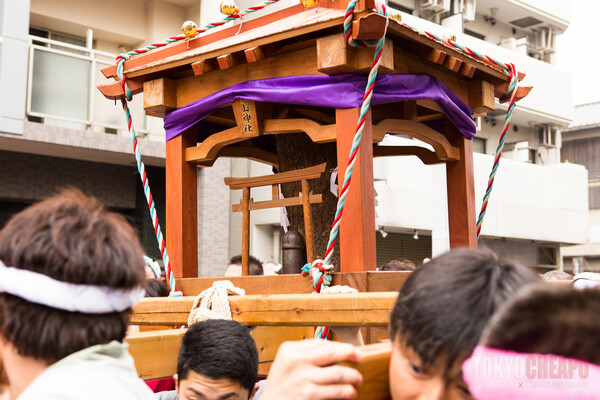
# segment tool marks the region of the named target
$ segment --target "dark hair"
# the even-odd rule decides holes
[[[542,280],[546,281],[549,280],[573,280],[573,275],[570,274],[566,272],[558,270],[552,270],[547,272],[542,275]]]
[[[537,275],[529,268],[517,263],[502,261],[490,250],[458,249],[447,253],[434,259],[412,273],[401,288],[391,315],[390,327],[392,340],[399,339],[401,345],[413,349],[421,359],[425,366],[430,366],[442,355],[446,356],[446,372],[459,357],[465,357],[470,355],[477,343],[486,323],[498,307],[513,293],[523,285],[539,281]]]
[[[600,366],[600,291],[593,289],[578,290],[560,285],[540,284],[524,288],[502,306],[489,322],[481,338],[481,344],[493,348],[523,353],[551,354],[588,361]]]
[[[168,297],[169,293],[168,289],[166,287],[162,282],[157,279],[147,279],[145,293],[145,297]]]
[[[43,274],[60,281],[77,284],[99,285],[117,289],[130,289],[144,284],[144,265],[142,248],[132,229],[121,216],[106,211],[101,204],[77,191],[70,190],[31,206],[14,216],[0,232],[0,258],[6,265]],[[0,292],[0,334],[15,347],[20,355],[53,363],[71,354],[88,347],[116,340],[121,341],[125,337],[130,311],[102,314],[87,314],[65,311],[29,302],[16,296]]]
[[[261,261],[250,254],[249,259],[249,275],[264,275],[263,267]],[[242,265],[242,255],[238,255],[231,258],[228,265]]]
[[[398,260],[392,260],[382,266],[377,270],[381,271],[415,271],[417,268],[415,264],[411,261],[405,258]]]
[[[192,325],[185,334],[182,340],[178,358],[177,373],[179,382],[186,379],[190,370],[213,379],[219,379],[226,378],[239,384],[251,394],[257,379],[258,361],[258,353],[256,345],[247,328],[235,321],[229,320],[207,320]]]

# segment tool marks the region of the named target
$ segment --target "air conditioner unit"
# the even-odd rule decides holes
[[[425,11],[439,12],[443,12],[450,11],[451,4],[451,0],[419,0],[420,10]]]

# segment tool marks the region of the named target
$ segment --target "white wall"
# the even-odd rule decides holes
[[[584,167],[573,164],[559,164],[545,167],[502,158],[483,225],[482,235],[489,236],[556,242],[585,243],[587,232],[587,172]],[[388,180],[376,184],[379,195],[378,225],[431,230],[439,234],[448,227],[444,210],[446,198],[444,165],[424,166],[415,157],[377,158],[375,163],[387,163]],[[492,155],[474,154],[477,213],[480,207],[493,161]]]
[[[31,21],[32,25],[40,26],[62,32],[85,37],[85,32],[88,27],[95,31],[96,37],[130,46],[138,45],[146,40],[147,24],[146,3],[141,1],[106,0],[100,1],[64,0],[31,0]]]
[[[585,243],[587,232],[588,204],[587,185],[587,171],[583,166],[572,164],[559,164],[548,166],[543,166],[502,159],[483,226],[482,235],[555,242],[576,243]],[[477,208],[479,209],[493,161],[491,156],[475,154],[475,181]]]
[[[506,1],[535,12],[544,13],[564,20],[569,21],[571,13],[570,0],[504,0]]]
[[[23,134],[26,103],[28,44],[27,40],[29,15],[28,11],[29,0],[21,1],[0,1],[0,132],[4,132],[16,134]]]

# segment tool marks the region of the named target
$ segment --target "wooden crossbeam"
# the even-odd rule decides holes
[[[387,326],[390,311],[393,307],[397,296],[397,292],[380,292],[372,293],[307,295],[303,294],[231,296],[229,300],[233,319],[247,326],[313,326],[317,325],[336,326]],[[134,308],[131,317],[131,323],[139,325],[186,325],[194,299],[191,295],[177,298],[145,298]]]
[[[417,121],[390,119],[386,119],[373,126],[374,131],[383,131],[387,133],[403,134],[411,136],[424,142],[429,144],[433,147],[438,158],[442,160],[460,160],[460,154],[459,149],[451,145],[447,138],[438,132]]]
[[[448,159],[441,160],[436,153],[420,146],[373,146],[373,157],[411,156],[416,156],[426,165],[430,165],[442,163],[450,160]]]
[[[244,178],[225,178],[225,184],[229,186],[231,190],[238,190],[246,187],[250,188],[275,184],[294,182],[300,180],[305,179],[310,180],[319,178],[326,168],[326,163],[322,163],[322,164],[296,171],[292,171],[256,177]]]
[[[313,142],[318,143],[327,143],[336,141],[336,124],[321,125],[309,119],[301,118],[296,119],[270,119],[264,121],[264,134],[278,134],[304,132],[310,137]]]
[[[177,365],[177,359],[181,340],[188,329],[172,329],[159,331],[137,333],[127,336],[126,340],[129,345],[129,351],[134,360],[138,374],[142,379],[149,380],[169,377],[176,373]],[[314,333],[313,328],[309,327],[257,327],[250,332],[257,346],[259,359],[259,363],[272,362],[280,345],[285,341],[301,340],[313,337]]]
[[[303,196],[279,199],[255,202],[250,199],[248,207],[249,211],[264,209],[282,207],[303,205],[304,201]],[[322,194],[316,194],[318,195],[311,194],[308,198],[309,204],[317,204],[322,202]],[[243,204],[233,204],[232,207],[232,212],[239,212],[243,211]]]
[[[247,146],[232,146],[223,148],[217,153],[217,158],[243,158],[263,163],[271,166],[279,170],[278,158],[276,154],[255,147]],[[216,160],[217,159],[198,163],[198,167],[209,167],[213,165]]]

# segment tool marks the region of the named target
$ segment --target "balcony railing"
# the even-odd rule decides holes
[[[106,79],[101,72],[102,68],[114,64],[116,55],[90,48],[34,36],[29,36],[29,57],[27,115],[32,119],[46,124],[101,133],[129,136],[123,111],[120,102],[112,102],[104,98],[96,88],[96,84],[105,83]],[[163,132],[149,132],[141,96],[136,96],[129,105],[138,137],[147,136],[157,140],[164,140]]]

